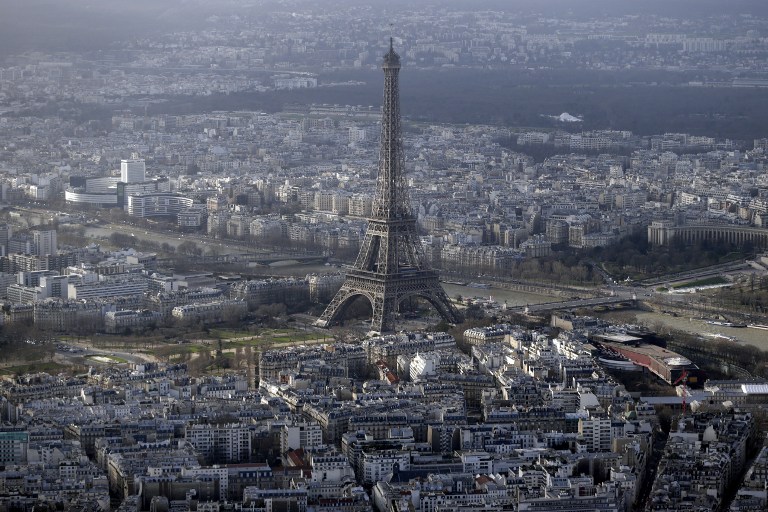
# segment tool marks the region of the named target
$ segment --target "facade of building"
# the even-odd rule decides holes
[[[184,437],[193,447],[211,463],[237,463],[249,460],[251,451],[251,432],[247,426],[240,424],[212,424],[202,423],[187,426]]]
[[[285,454],[291,449],[295,450],[301,448],[310,450],[319,447],[323,445],[322,428],[317,424],[313,422],[293,422],[295,423],[283,425],[280,434],[280,446],[281,454]]]
[[[57,233],[55,229],[50,230],[33,230],[32,233],[35,246],[35,254],[38,256],[55,255],[58,249],[57,242]]]
[[[29,444],[29,436],[28,432],[17,430],[19,429],[2,429],[0,432],[0,463],[4,465],[23,464],[27,462],[27,452]]]
[[[197,303],[174,307],[171,314],[176,319],[180,321],[192,321],[215,322],[231,319],[236,320],[243,317],[247,312],[248,307],[246,301],[241,299],[229,299],[199,304]]]
[[[70,332],[91,331],[96,329],[101,325],[102,313],[100,305],[92,302],[78,301],[47,300],[34,303],[34,312],[33,317],[35,326],[41,329],[63,332]]]
[[[126,159],[121,160],[120,177],[120,181],[127,184],[138,183],[146,182],[145,177],[146,172],[145,161],[142,159]]]
[[[117,311],[110,311],[104,314],[104,326],[106,331],[112,333],[121,333],[127,330],[140,330],[153,325],[157,325],[162,321],[163,317],[161,313],[156,311],[140,310],[121,310]]]
[[[147,217],[166,216],[176,216],[179,212],[189,209],[193,204],[193,200],[177,194],[157,192],[152,193],[133,195],[128,195],[126,206],[127,213],[131,216],[143,218]]]
[[[68,283],[68,298],[72,300],[95,299],[114,297],[136,296],[141,297],[148,288],[148,280],[142,276],[118,276],[112,278],[101,280],[94,282]]]

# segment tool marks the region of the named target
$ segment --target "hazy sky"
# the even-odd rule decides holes
[[[768,16],[768,0],[204,0],[0,0],[0,52],[7,54],[38,48],[48,50],[82,50],[102,47],[113,41],[181,30],[194,30],[202,27],[206,17],[215,14],[225,15],[235,13],[253,16],[271,10],[327,10],[341,9],[346,5],[358,6],[367,4],[402,10],[439,8],[444,9],[480,10],[486,9],[532,11],[551,16],[575,17],[612,16],[626,13],[651,14],[679,17],[747,13]]]

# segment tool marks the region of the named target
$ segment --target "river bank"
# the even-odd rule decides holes
[[[736,342],[750,345],[768,351],[768,331],[746,327],[733,327],[709,324],[706,320],[680,316],[676,317],[665,313],[634,310],[630,312],[608,312],[599,316],[608,320],[626,318],[628,313],[634,315],[638,324],[646,326],[654,330],[664,329],[681,331],[699,335],[705,338],[715,341],[719,339],[732,339]]]

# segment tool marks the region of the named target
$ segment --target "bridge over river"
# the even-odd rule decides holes
[[[631,297],[616,295],[618,296],[611,296],[570,300],[562,301],[549,302],[509,308],[509,310],[515,312],[535,314],[540,313],[546,313],[559,310],[564,310],[586,308],[592,308],[600,306],[609,306],[623,304],[634,304],[635,300]]]

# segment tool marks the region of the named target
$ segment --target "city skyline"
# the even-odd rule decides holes
[[[760,1],[518,1],[196,0],[72,2],[6,0],[0,20],[0,460],[0,509],[140,512],[183,511],[415,512],[461,511],[762,511],[768,507],[768,336],[768,76],[768,7]]]

